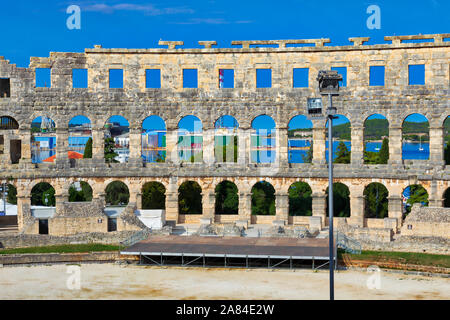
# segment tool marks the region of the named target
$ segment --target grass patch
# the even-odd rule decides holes
[[[87,252],[110,251],[118,251],[120,247],[117,245],[95,244],[69,244],[65,245],[44,246],[38,247],[19,248],[9,249],[0,249],[0,254],[10,254],[43,253],[83,253]]]
[[[362,251],[362,254],[348,254],[346,255],[352,259],[359,260],[365,260],[377,262],[382,262],[386,261],[400,263],[417,265],[441,267],[450,268],[450,255],[444,255],[423,253],[401,252],[370,251]],[[342,260],[343,251],[339,251],[338,255]]]

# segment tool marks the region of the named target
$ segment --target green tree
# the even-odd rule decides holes
[[[90,137],[87,142],[84,151],[83,158],[92,158],[92,147],[93,141],[91,137]]]
[[[386,138],[384,138],[379,153],[378,157],[379,159],[378,163],[381,164],[386,164],[388,163],[389,155],[389,140]]]
[[[56,205],[55,195],[55,191],[54,188],[49,188],[51,189],[48,189],[42,193],[42,197],[41,202],[42,200],[42,205],[52,207]]]
[[[229,181],[223,181],[216,186],[215,193],[215,214],[221,215],[224,214],[238,214],[239,199],[238,194],[238,190],[235,184]]]
[[[201,192],[202,192],[201,188],[197,182],[191,181],[185,181],[179,188],[179,210],[180,214],[202,214],[202,197]]]
[[[119,181],[112,181],[106,188],[106,195],[105,200],[107,204],[112,205],[124,205],[128,204],[129,200],[129,192],[128,188],[123,182]]]
[[[364,210],[364,216],[367,218],[384,218],[388,216],[388,191],[385,186],[379,183],[370,183],[364,190],[364,199],[365,203]]]
[[[303,182],[297,182],[292,184],[288,191],[289,197],[289,216],[312,216],[312,191],[310,187],[307,183]]]
[[[272,185],[265,181],[261,181],[254,185],[252,189],[252,215],[275,215],[275,191]]]
[[[17,203],[17,190],[14,185],[8,184],[7,187],[7,195],[6,200],[8,203],[16,205]]]
[[[55,204],[55,196],[54,198],[55,191],[53,187],[48,183],[44,182],[40,183],[39,183],[32,188],[31,195],[31,205],[38,206],[54,206]],[[47,198],[47,205],[45,202],[45,198]]]
[[[334,163],[342,163],[346,164],[350,163],[350,159],[351,153],[347,148],[344,142],[342,141],[340,141],[339,145],[338,145],[336,153],[336,157],[334,161]]]
[[[142,209],[165,209],[165,202],[166,198],[165,193],[165,187],[161,183],[155,182],[151,182],[145,184],[142,189]]]
[[[92,201],[93,196],[92,193],[92,189],[89,184],[83,181],[80,184],[81,190],[77,191],[74,185],[71,185],[69,189],[69,202],[87,202]]]
[[[426,190],[423,186],[415,184],[416,185],[411,185],[409,186],[410,190],[410,196],[408,200],[407,199],[407,203],[410,206],[406,206],[406,213],[405,215],[409,214],[414,203],[420,203],[426,206],[428,205],[428,194]]]
[[[349,196],[350,194],[349,190],[347,186],[341,183],[333,183],[333,215],[336,217],[350,217],[350,200]],[[326,213],[328,217],[328,187],[326,190],[327,197],[326,202],[327,208]]]
[[[112,138],[105,138],[104,154],[105,160],[108,163],[117,163],[118,161],[113,159],[119,155],[114,151],[114,144],[115,146],[114,139]]]
[[[450,164],[450,137],[447,137],[446,144],[444,151],[444,156],[445,164],[448,165]]]

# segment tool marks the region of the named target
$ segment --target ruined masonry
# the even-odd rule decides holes
[[[450,185],[450,170],[443,160],[444,132],[443,123],[450,114],[449,85],[450,34],[385,37],[386,44],[365,45],[369,38],[362,37],[352,38],[347,46],[329,46],[330,39],[256,41],[233,41],[234,48],[217,48],[215,41],[199,41],[203,48],[185,49],[181,41],[159,41],[165,48],[143,49],[109,49],[96,46],[81,53],[52,52],[49,57],[31,57],[29,68],[21,68],[0,57],[0,77],[3,81],[0,102],[0,116],[14,118],[19,128],[0,130],[3,152],[0,163],[0,180],[17,187],[19,231],[29,234],[38,234],[38,219],[31,214],[31,188],[41,182],[49,182],[56,190],[56,215],[48,221],[49,235],[67,235],[85,232],[107,232],[106,217],[102,209],[105,205],[105,188],[112,181],[123,181],[130,189],[130,202],[117,221],[117,231],[138,230],[143,227],[133,213],[141,206],[142,185],[151,181],[161,182],[166,188],[166,219],[178,223],[199,223],[201,219],[208,218],[217,223],[234,222],[257,224],[314,225],[320,229],[327,225],[326,211],[327,166],[325,158],[325,119],[313,119],[313,163],[295,164],[288,161],[288,123],[294,116],[307,114],[307,98],[319,97],[316,78],[319,71],[337,67],[347,67],[347,84],[333,102],[339,113],[351,121],[351,164],[335,164],[335,181],[347,185],[350,191],[351,214],[350,218],[336,218],[336,225],[343,223],[368,230],[396,232],[402,229],[402,190],[410,184],[420,184],[427,190],[431,207],[443,207],[443,194]],[[422,113],[430,123],[430,160],[402,160],[402,122],[411,113]],[[389,122],[389,163],[385,165],[365,165],[363,161],[365,119],[374,114],[384,115]],[[249,150],[252,120],[259,115],[269,115],[276,122],[276,158],[273,164],[252,164]],[[186,115],[196,115],[203,123],[203,163],[180,163],[177,159],[176,147],[178,122]],[[105,123],[112,115],[121,115],[130,122],[130,158],[128,163],[104,163],[104,146]],[[141,131],[143,120],[151,115],[158,115],[165,121],[168,157],[165,163],[143,163],[141,156]],[[55,163],[31,163],[31,121],[40,116],[47,116],[55,121],[57,142]],[[215,163],[214,155],[214,122],[223,115],[232,115],[238,121],[238,161],[234,163]],[[68,123],[76,114],[88,117],[92,123],[93,157],[70,162],[67,155],[68,141]],[[383,183],[389,193],[389,217],[384,219],[369,219],[364,217],[364,187],[373,182]],[[251,216],[251,187],[260,180],[270,182],[276,190],[276,216]],[[225,179],[235,183],[239,191],[239,215],[214,215],[215,187]],[[288,188],[296,181],[308,182],[313,192],[312,217],[289,215]],[[201,215],[183,215],[178,212],[178,187],[187,180],[198,182],[202,189],[203,211]],[[93,203],[68,203],[68,186],[77,181],[88,182],[93,190]],[[425,85],[408,85],[408,65],[425,64]],[[369,86],[369,66],[385,66],[385,86]],[[309,68],[309,88],[293,88],[293,68]],[[74,89],[72,83],[72,69],[88,69],[88,89]],[[51,68],[51,87],[35,88],[35,68]],[[145,82],[146,69],[161,69],[161,89],[147,89]],[[198,88],[185,89],[182,84],[182,69],[198,69]],[[272,69],[272,88],[256,88],[256,69]],[[234,69],[234,89],[218,88],[219,69]],[[123,89],[109,89],[108,69],[123,69]],[[438,236],[449,237],[449,228],[433,228],[428,225],[420,230],[440,230]],[[429,42],[411,42],[418,39],[429,39]]]

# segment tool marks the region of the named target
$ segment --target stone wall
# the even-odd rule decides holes
[[[414,205],[411,211],[405,220],[401,232],[402,236],[431,237],[450,238],[450,208],[423,207],[418,205]]]

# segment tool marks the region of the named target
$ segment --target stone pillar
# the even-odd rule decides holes
[[[136,202],[137,210],[142,210],[142,193],[138,192],[140,193],[136,193]]]
[[[10,151],[11,137],[6,133],[4,134],[3,135],[4,143],[3,156],[3,160],[4,164],[12,164]]]
[[[445,165],[444,156],[444,131],[443,127],[430,127],[429,133],[430,137],[430,159],[429,157],[430,162],[434,164],[434,165],[443,166]]]
[[[350,212],[351,214],[349,220],[348,218],[348,223],[351,225],[360,227],[364,227],[364,196],[360,195],[350,195]]]
[[[395,196],[389,196],[388,199],[388,217],[397,219],[398,225],[399,228],[402,224],[403,210],[402,196],[397,196],[393,195]]]
[[[361,166],[364,162],[364,127],[351,126],[351,163],[352,165]]]
[[[68,139],[69,135],[68,130],[67,128],[56,128],[56,153],[55,164],[59,167],[64,167],[69,165],[68,152]]]
[[[171,221],[177,223],[178,223],[179,214],[178,199],[179,194],[178,193],[177,177],[171,177],[169,183],[166,193],[166,202],[165,206],[166,214],[166,221]]]
[[[92,137],[93,141],[92,150],[92,159],[99,164],[104,165],[105,161],[104,154],[105,142],[104,144],[105,137],[104,128],[102,127],[93,128],[95,127],[92,128]]]
[[[279,162],[278,163],[280,167],[287,167],[288,165],[288,129],[286,128],[277,128],[276,151],[276,158],[277,156]]]
[[[166,163],[179,163],[177,146],[178,140],[178,133],[177,129],[170,129],[168,128],[166,132]]]
[[[209,165],[213,164],[215,162],[214,147],[215,140],[214,137],[214,129],[209,128],[211,129],[205,129],[203,132],[203,162]],[[197,162],[197,157],[196,160]]]
[[[249,164],[249,159],[250,151],[249,147],[250,143],[250,129],[240,128],[238,130],[238,163],[240,166],[244,166],[248,164]]]
[[[19,134],[21,139],[21,160],[20,158],[19,163],[21,166],[25,166],[31,164],[32,160],[31,155],[31,129],[29,128],[23,128],[19,130]]]
[[[275,197],[276,205],[276,220],[285,221],[285,225],[286,224],[288,223],[289,213],[289,197],[288,193],[275,193],[276,199]]]
[[[324,164],[326,163],[325,154],[326,146],[325,129],[320,127],[318,128],[314,127],[312,131],[313,133],[313,157],[312,162],[315,164]]]
[[[326,212],[326,195],[321,193],[313,193],[312,196],[312,216],[322,217],[321,218],[321,224],[323,228],[325,226]]]
[[[63,208],[64,202],[68,202],[69,198],[69,194],[67,193],[61,193],[59,194],[55,194],[55,209],[57,214],[60,213]]]
[[[206,191],[202,193],[202,214],[203,218],[211,218],[211,221],[214,222],[215,210],[215,192],[211,190],[206,190]]]
[[[129,149],[130,153],[129,157],[129,161],[128,161],[130,166],[142,167],[143,161],[141,155],[141,148],[142,150],[141,139],[142,135],[141,133],[141,129],[137,127],[132,127],[131,129],[130,127],[129,138]]]
[[[251,221],[251,217],[252,213],[251,210],[251,206],[252,194],[250,193],[240,193],[239,196],[239,211],[238,209],[239,216],[239,220],[247,220],[249,224]]]
[[[23,208],[25,204],[29,209],[31,205],[31,200],[30,196],[26,196],[22,194],[21,195],[17,194],[17,212],[18,228],[19,232],[22,232],[24,227],[24,221],[30,217],[25,217],[25,215],[27,215],[31,216],[31,212],[30,211],[24,212]]]
[[[401,165],[402,163],[402,127],[401,127],[395,126],[397,127],[390,127],[389,130],[389,159],[388,164],[395,165]]]

